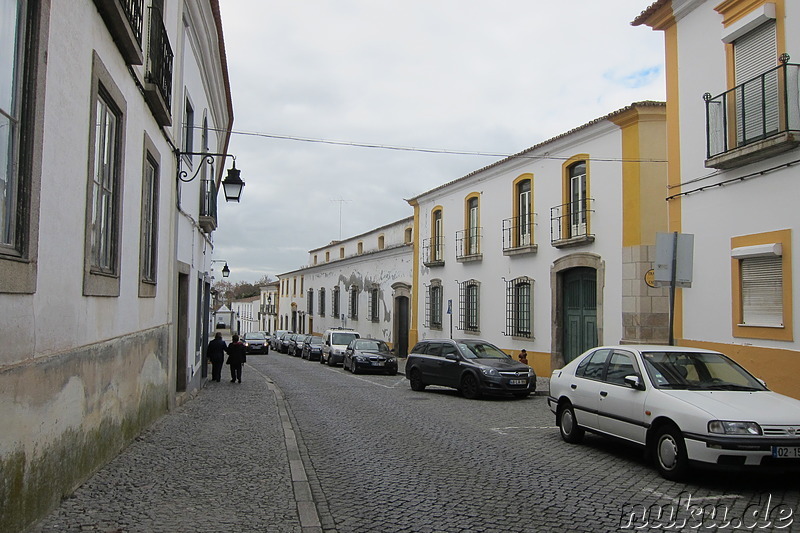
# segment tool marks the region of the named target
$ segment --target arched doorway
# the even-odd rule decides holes
[[[393,335],[395,354],[400,357],[408,356],[409,346],[410,312],[410,286],[404,283],[397,283],[391,286],[394,290],[394,310]]]

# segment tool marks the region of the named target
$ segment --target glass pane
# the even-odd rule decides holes
[[[0,0],[0,110],[9,116],[13,116],[15,112],[13,108],[15,96],[16,79],[20,66],[18,62],[18,53],[17,42],[21,41],[19,33],[19,14],[24,7],[24,0]]]
[[[12,123],[4,116],[0,114],[0,244],[13,244],[15,239],[14,226],[15,228],[16,184],[13,153],[15,152],[11,133]]]

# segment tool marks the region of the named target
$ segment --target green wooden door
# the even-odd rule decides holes
[[[565,362],[569,362],[588,349],[597,346],[596,272],[593,268],[581,267],[568,270],[563,274],[564,314],[564,337],[563,341]]]

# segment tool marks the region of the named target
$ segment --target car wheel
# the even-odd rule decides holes
[[[668,480],[677,481],[683,479],[688,471],[689,463],[685,443],[680,430],[675,426],[670,424],[661,427],[657,432],[653,444],[653,455],[655,459],[657,468],[662,476]]]
[[[328,366],[332,366],[331,367],[335,366],[335,363],[334,365],[332,357],[329,356],[327,362]]]
[[[477,399],[481,396],[479,388],[479,384],[477,378],[473,374],[469,373],[462,378],[461,386],[460,389],[463,396],[468,399]]]
[[[350,369],[353,374],[358,374],[359,372],[359,370],[356,364],[355,360],[354,359],[351,363],[351,367]]]
[[[410,382],[410,386],[413,391],[422,391],[425,389],[426,385],[423,383],[420,371],[416,369],[413,369],[409,377]]]
[[[559,427],[561,436],[564,441],[574,444],[581,442],[585,434],[584,429],[577,424],[577,420],[575,416],[574,410],[571,404],[566,404],[559,409]]]

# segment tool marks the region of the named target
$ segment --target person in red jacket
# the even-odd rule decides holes
[[[237,382],[241,384],[242,365],[246,360],[246,349],[243,343],[239,339],[239,335],[233,335],[231,343],[227,346],[225,350],[228,354],[227,364],[230,365],[231,377],[231,383]]]

